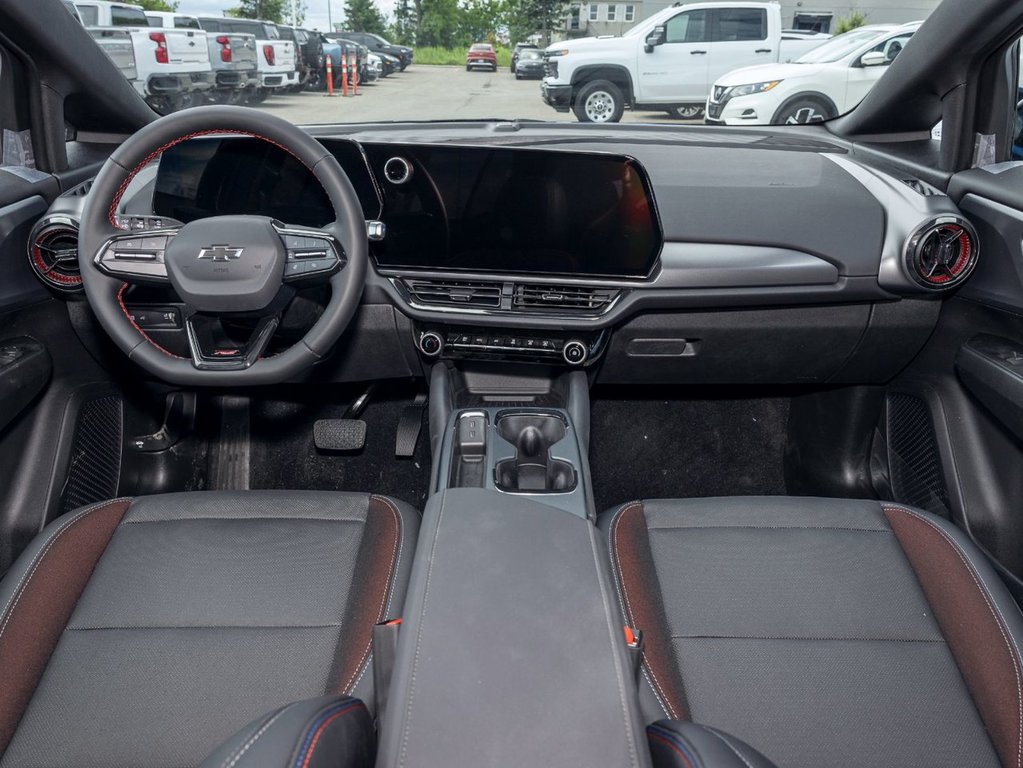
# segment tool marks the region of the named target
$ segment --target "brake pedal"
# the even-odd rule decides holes
[[[365,421],[353,419],[321,419],[314,422],[314,442],[317,449],[323,451],[348,452],[361,450],[365,445],[367,426]]]

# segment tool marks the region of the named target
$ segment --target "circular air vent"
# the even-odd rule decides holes
[[[28,247],[30,263],[41,280],[49,286],[58,290],[68,292],[80,290],[82,286],[78,260],[78,222],[66,216],[50,216],[42,219],[34,226],[29,239]]]
[[[979,244],[975,230],[966,220],[956,216],[948,216],[934,219],[919,227],[906,244],[905,265],[910,278],[923,287],[933,290],[946,290],[961,284],[969,277],[976,265],[979,252]]]
[[[400,185],[406,183],[411,177],[413,173],[413,168],[409,161],[401,157],[392,157],[386,161],[383,168],[385,177],[391,184]]]

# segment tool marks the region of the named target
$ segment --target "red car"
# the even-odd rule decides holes
[[[470,71],[474,68],[478,67],[487,68],[496,73],[498,67],[496,53],[493,46],[487,43],[477,43],[470,46],[467,52],[466,61],[466,70]]]

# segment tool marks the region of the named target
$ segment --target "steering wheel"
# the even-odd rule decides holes
[[[187,386],[263,385],[282,382],[301,373],[326,356],[347,327],[360,301],[368,263],[368,242],[365,219],[357,194],[336,159],[317,140],[287,121],[250,108],[209,106],[180,111],[160,118],[131,136],[109,157],[96,178],[84,206],[79,234],[79,262],[86,295],[99,321],[118,347],[149,373],[171,383]],[[118,215],[118,205],[133,177],[168,149],[194,137],[234,135],[256,138],[277,146],[305,165],[325,189],[336,218],[322,229],[294,226],[261,216],[215,216],[184,224],[165,217]],[[170,284],[185,305],[184,321],[191,357],[178,356],[157,344],[134,322],[124,303],[124,293],[131,284]],[[331,296],[321,316],[302,339],[280,354],[263,356],[296,287],[329,282]],[[247,340],[227,331],[222,321],[241,318],[256,324]]]

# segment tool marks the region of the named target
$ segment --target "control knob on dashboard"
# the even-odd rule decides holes
[[[436,357],[443,351],[444,343],[443,338],[436,331],[428,331],[423,333],[420,337],[418,346],[421,352],[428,357]]]
[[[578,340],[570,340],[565,343],[562,352],[563,358],[569,365],[580,365],[586,362],[589,355],[589,351],[585,343]]]

